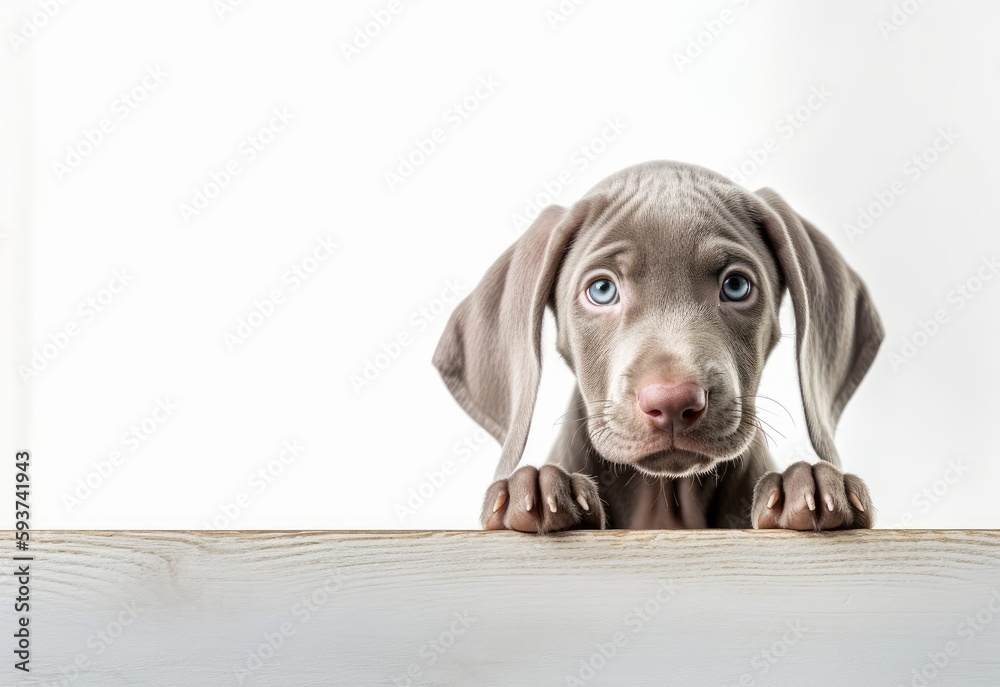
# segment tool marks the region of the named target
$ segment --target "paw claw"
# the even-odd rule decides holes
[[[495,481],[488,489],[483,501],[480,519],[485,530],[505,530],[542,534],[577,529],[605,529],[607,522],[597,486],[592,476],[580,473],[570,473],[560,466],[548,463],[540,468],[528,465],[519,468],[507,478]]]
[[[867,486],[857,475],[842,472],[830,463],[821,461],[815,464],[800,462],[789,466],[783,473],[769,472],[760,477],[754,487],[754,497],[751,510],[751,524],[756,529],[784,529],[804,531],[822,531],[846,529],[867,529],[873,527],[872,508]]]

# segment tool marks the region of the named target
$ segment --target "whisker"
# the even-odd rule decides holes
[[[759,426],[761,422],[773,431],[772,432],[787,440],[787,436],[767,421],[762,419],[754,413],[747,410],[739,411],[734,411],[730,410],[728,413],[730,417],[746,417],[760,429],[763,431],[763,427]],[[728,412],[727,411],[719,411],[724,413]]]
[[[765,439],[767,449],[770,449],[772,440],[768,433],[758,424],[754,424],[757,428],[763,435]],[[775,445],[776,447],[776,442]]]
[[[554,422],[552,426],[555,426],[564,424],[568,424],[576,422],[585,422],[590,420],[599,418],[608,415],[605,413],[600,413],[592,415],[586,417],[560,421],[558,420]]]
[[[583,430],[587,428],[587,424],[582,422],[576,430],[571,437],[570,442],[571,444],[576,441],[578,434]]]
[[[664,501],[665,509],[669,511],[669,509],[663,489],[663,481],[661,478],[660,483],[660,488],[659,492],[654,499],[649,509],[649,510],[653,510],[661,495],[664,497]]]
[[[782,437],[782,438],[787,440],[786,435],[779,431],[772,425],[766,421],[760,418],[754,418],[759,422],[766,424],[772,431]]]
[[[786,413],[794,426],[796,424],[792,415],[785,405],[773,398],[760,394],[753,394],[751,395],[745,395],[736,397],[741,399],[746,398],[757,398],[767,400],[776,404]]]

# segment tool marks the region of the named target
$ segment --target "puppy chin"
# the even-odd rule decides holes
[[[627,465],[646,475],[653,477],[679,478],[708,473],[721,464],[740,457],[750,445],[751,437],[742,438],[739,428],[719,441],[704,443],[687,436],[673,437],[661,431],[638,438],[631,434],[614,431],[606,432],[606,426],[589,435],[592,447],[604,460],[614,464]]]
[[[721,445],[711,444],[704,444],[686,437],[680,437],[671,441],[665,446],[647,446],[644,454],[637,458],[630,458],[627,462],[639,471],[652,476],[674,478],[688,477],[710,472],[719,465],[742,455],[751,441],[741,442],[737,447],[723,441]]]
[[[633,467],[645,474],[658,477],[678,478],[696,475],[711,470],[718,461],[713,457],[700,453],[675,448],[649,454],[630,462]]]

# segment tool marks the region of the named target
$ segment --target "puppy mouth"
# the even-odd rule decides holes
[[[714,437],[709,441],[683,433],[675,434],[669,431],[657,430],[640,438],[628,433],[620,433],[606,425],[592,435],[592,443],[604,459],[614,463],[629,465],[650,476],[678,478],[709,472],[718,465],[743,453],[750,442],[742,426],[744,422],[739,422],[735,430],[722,436]]]
[[[704,453],[678,448],[658,451],[641,457],[632,461],[632,465],[642,472],[652,475],[677,478],[705,472],[715,465],[716,459]]]

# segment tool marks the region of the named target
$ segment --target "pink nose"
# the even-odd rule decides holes
[[[703,388],[689,381],[677,384],[655,383],[647,385],[640,389],[637,396],[639,406],[653,425],[664,430],[682,431],[692,426],[703,414],[707,406],[707,394]]]

